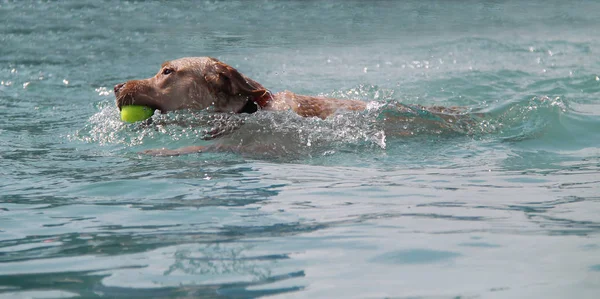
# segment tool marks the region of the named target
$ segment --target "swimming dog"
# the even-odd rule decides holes
[[[184,109],[202,110],[209,109],[215,112],[244,113],[253,113],[261,110],[266,111],[291,110],[303,117],[316,117],[324,119],[341,110],[359,111],[367,109],[367,103],[359,100],[338,99],[329,97],[300,95],[289,91],[273,93],[262,85],[242,74],[234,68],[212,57],[186,57],[163,63],[157,74],[150,78],[139,80],[131,80],[114,86],[114,91],[118,108],[128,105],[141,105],[165,112]],[[424,110],[443,120],[455,118],[458,112],[455,108],[433,107],[425,107],[417,105],[412,107],[404,106],[403,109],[414,110]],[[198,152],[208,149],[204,146],[191,146],[175,150],[162,149],[146,151],[145,154],[164,155],[177,155]]]

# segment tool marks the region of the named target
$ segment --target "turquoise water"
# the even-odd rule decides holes
[[[122,1],[0,2],[0,7],[0,206],[0,297],[5,298],[200,298],[596,298],[600,292],[600,43],[597,16],[600,2],[514,1],[330,1],[126,2]],[[112,86],[125,80],[152,76],[163,61],[185,56],[216,56],[274,91],[291,90],[299,93],[359,99],[370,103],[367,112],[340,114],[326,120],[300,118],[289,112],[225,115],[186,111],[154,116],[153,125],[123,124],[115,107]],[[477,121],[458,127],[439,129],[383,120],[393,114],[396,103],[464,107]],[[242,152],[208,153],[169,158],[138,155],[144,149],[217,143],[246,144]],[[217,140],[203,140],[209,130],[233,131]],[[273,150],[266,153],[252,150],[256,143]]]

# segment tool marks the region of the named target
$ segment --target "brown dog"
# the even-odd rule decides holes
[[[324,119],[339,109],[362,110],[366,108],[366,103],[359,101],[297,95],[288,91],[273,94],[260,84],[240,73],[232,67],[214,58],[206,57],[189,57],[163,63],[159,72],[153,77],[142,80],[134,80],[119,84],[114,87],[117,105],[119,109],[123,106],[132,104],[148,106],[159,110],[164,113],[168,111],[183,109],[194,109],[198,110],[210,108],[217,112],[253,113],[260,109],[265,110],[286,110],[291,109],[301,116],[308,117],[316,116]]]
[[[141,80],[133,80],[118,84],[114,88],[117,107],[134,104],[147,106],[164,112],[182,109],[211,109],[216,112],[253,113],[259,110],[291,110],[304,117],[318,117],[324,119],[341,109],[346,110],[366,110],[366,103],[362,101],[298,95],[288,91],[273,94],[260,84],[240,73],[232,67],[214,58],[208,57],[189,57],[166,62],[161,67],[158,73],[153,77]],[[176,155],[202,151],[207,147],[193,146],[175,150],[164,149],[147,151],[144,153],[159,155]],[[452,109],[440,107],[432,107],[426,109],[442,118],[453,117]]]

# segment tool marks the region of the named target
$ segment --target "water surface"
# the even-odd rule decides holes
[[[427,1],[233,1],[223,2],[101,1],[33,2],[0,2],[0,178],[0,298],[110,297],[127,298],[596,298],[600,290],[600,149],[600,51],[597,17],[600,5],[593,2]],[[186,111],[155,116],[153,125],[122,124],[114,104],[112,85],[126,80],[152,76],[163,61],[186,56],[215,56],[274,91],[291,90],[298,93],[359,99],[370,103],[366,112],[341,113],[327,120],[304,119],[287,112],[228,115]],[[468,113],[485,116],[465,127],[442,130],[385,122],[397,104],[463,106]],[[272,147],[273,152],[252,151],[209,153],[168,158],[139,155],[139,150],[209,144],[215,141]],[[218,141],[203,140],[207,131],[244,124]]]

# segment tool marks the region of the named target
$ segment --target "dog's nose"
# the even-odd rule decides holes
[[[116,93],[126,84],[124,83],[120,83],[114,86],[114,92]]]

